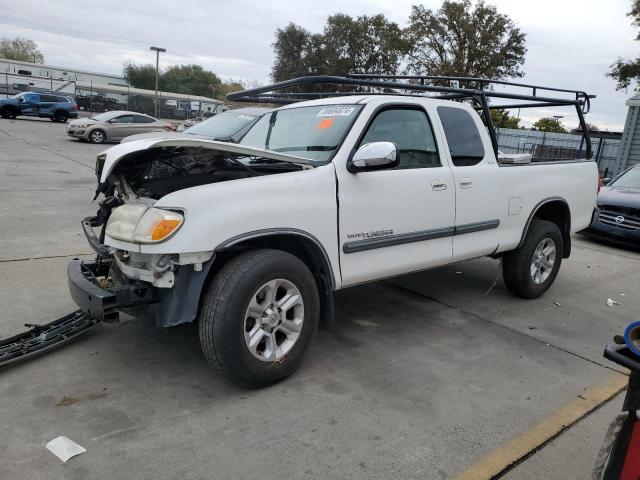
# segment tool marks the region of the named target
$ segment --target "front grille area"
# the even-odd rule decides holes
[[[627,230],[640,230],[640,209],[627,207],[604,205],[599,206],[599,212],[598,216],[601,223],[611,226]]]

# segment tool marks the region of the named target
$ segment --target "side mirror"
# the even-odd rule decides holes
[[[374,142],[363,145],[356,151],[347,166],[348,170],[352,173],[356,173],[360,171],[365,171],[388,168],[392,168],[397,166],[399,161],[395,144],[391,142],[384,141],[380,142]]]
[[[603,184],[601,185],[608,185],[611,181],[612,179],[609,177],[605,177],[606,178],[603,178],[601,183]]]
[[[22,97],[19,97],[18,100],[21,104],[22,103],[26,100]]]

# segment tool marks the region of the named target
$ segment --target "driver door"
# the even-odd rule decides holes
[[[110,140],[120,140],[125,137],[131,135],[135,134],[134,125],[134,119],[133,115],[122,115],[109,121],[110,125],[108,131],[108,136]]]
[[[22,115],[37,116],[39,113],[39,109],[40,95],[36,93],[27,93],[22,97],[23,101],[20,104],[20,114]]]
[[[374,112],[364,134],[354,149],[371,142],[388,141],[395,144],[399,161],[398,167],[353,173],[338,167],[339,233],[341,267],[343,285],[350,285],[424,269],[449,262],[452,256],[452,237],[454,229],[455,193],[452,169],[440,155],[438,146],[427,111],[420,105],[408,103],[384,107]]]

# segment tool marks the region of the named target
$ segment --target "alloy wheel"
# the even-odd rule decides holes
[[[292,349],[300,336],[304,320],[304,302],[301,292],[291,281],[283,279],[274,279],[262,285],[252,296],[247,307],[244,320],[244,336],[246,345],[252,355],[259,360],[267,362],[280,361]]]

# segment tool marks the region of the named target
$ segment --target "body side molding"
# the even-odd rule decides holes
[[[397,245],[422,241],[470,233],[497,228],[501,222],[497,219],[493,220],[440,228],[386,236],[382,237],[346,242],[343,245],[343,252],[347,254]]]

